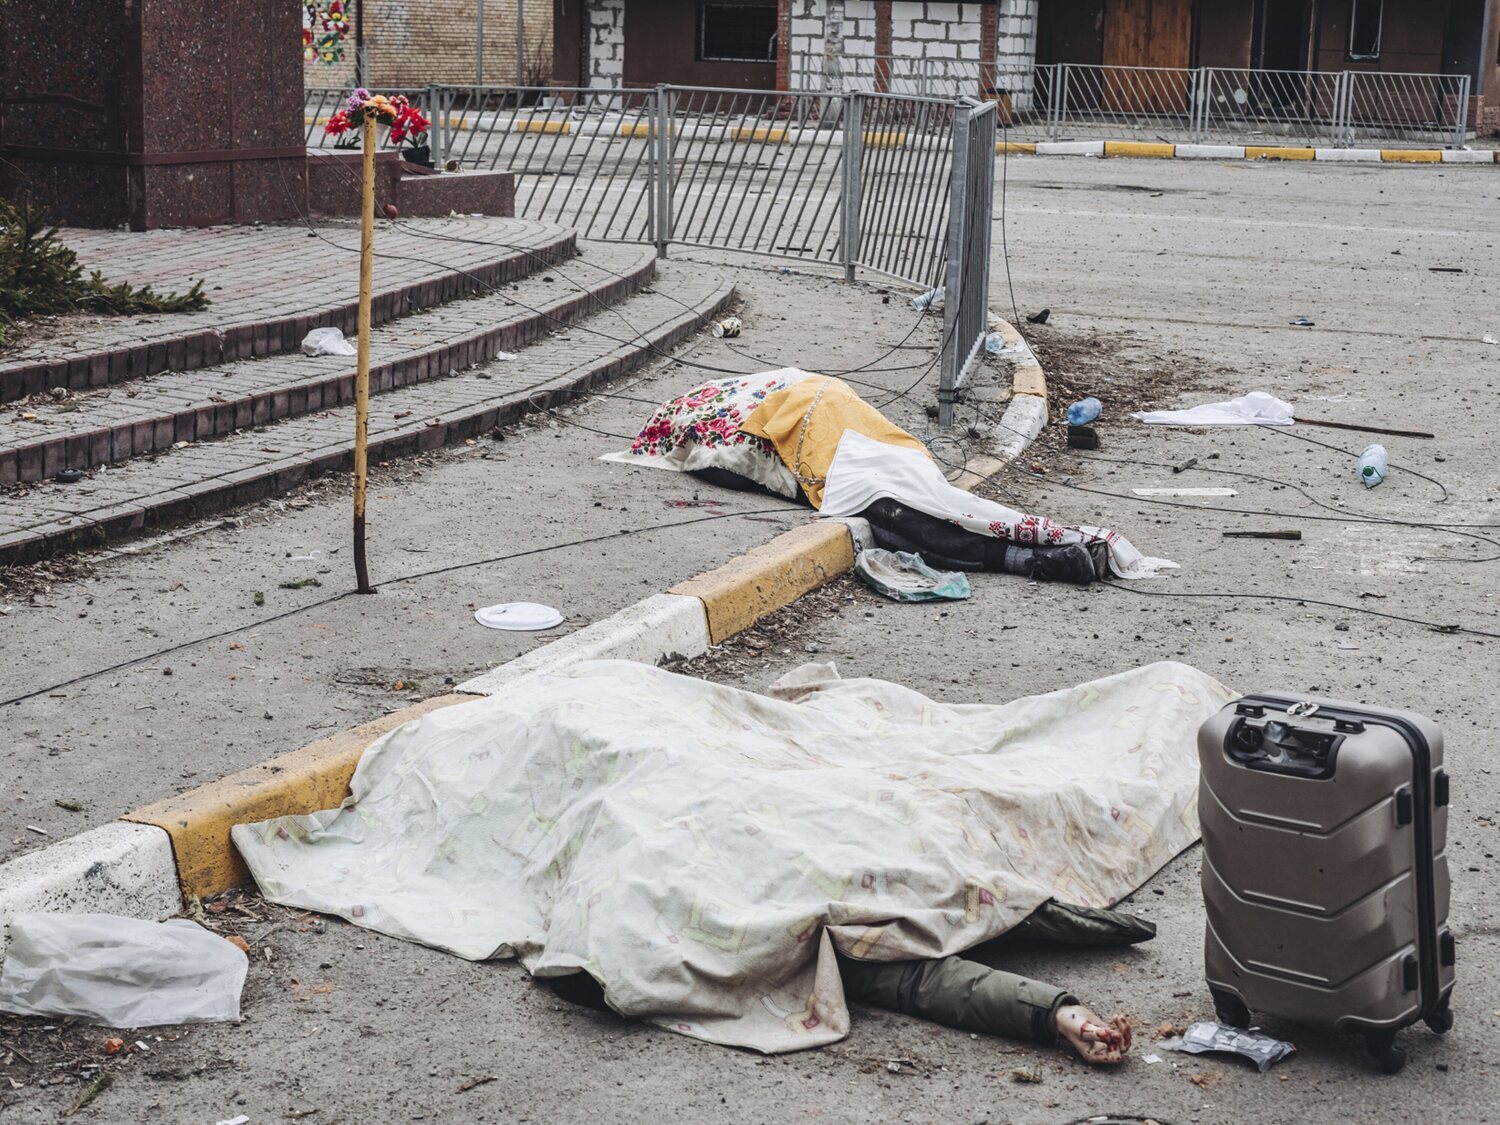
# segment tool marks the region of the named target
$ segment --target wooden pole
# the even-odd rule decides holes
[[[362,123],[363,141],[363,167],[357,357],[355,436],[354,461],[354,555],[358,593],[370,594],[375,592],[369,581],[365,547],[365,518],[367,463],[367,431],[369,404],[369,357],[371,322],[376,136],[375,114],[366,112]]]

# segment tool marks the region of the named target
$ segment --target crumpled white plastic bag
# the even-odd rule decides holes
[[[313,329],[305,336],[301,346],[302,353],[309,356],[327,355],[346,356],[355,356],[357,352],[355,346],[346,339],[341,330],[335,327],[322,327]]]
[[[110,1027],[132,1028],[196,1022],[237,1021],[249,959],[237,946],[186,918],[154,923],[110,914],[22,913],[9,922],[10,939],[0,977],[0,1010],[26,1015],[76,1016]]]
[[[1236,399],[1179,410],[1150,411],[1133,413],[1133,417],[1147,424],[1193,426],[1293,425],[1295,421],[1295,413],[1292,405],[1265,392],[1254,391]]]

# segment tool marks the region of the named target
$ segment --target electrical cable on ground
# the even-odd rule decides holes
[[[467,569],[640,535],[726,519],[775,514],[806,514],[803,508],[789,503],[783,506],[709,515],[619,531],[430,569],[382,580],[378,586],[393,586]],[[23,702],[101,676],[135,667],[177,652],[275,623],[343,600],[354,595],[355,590],[345,590],[283,612],[160,649],[144,655],[91,671],[24,693],[0,701],[0,708]]]

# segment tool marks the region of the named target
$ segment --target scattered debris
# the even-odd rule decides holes
[[[1288,323],[1293,326],[1304,327],[1311,327],[1315,325],[1314,321],[1304,315],[1300,315]]]
[[[1428,267],[1429,272],[1453,274],[1462,274],[1466,272],[1463,268],[1455,267]]]
[[[1050,308],[1045,308],[1035,314],[1028,315],[1026,319],[1029,324],[1042,325],[1046,324],[1050,316]]]
[[[1222,1080],[1222,1073],[1213,1071],[1197,1072],[1188,1078],[1195,1085],[1203,1089],[1211,1089]]]
[[[1399,429],[1302,417],[1296,419],[1302,424],[1353,431],[1375,433],[1386,435],[1426,439],[1434,439],[1436,435],[1430,432]]]
[[[497,1077],[492,1075],[471,1079],[464,1082],[461,1086],[457,1088],[456,1093],[463,1093],[478,1087],[497,1081]]]
[[[919,555],[907,552],[894,552],[877,548],[863,550],[855,559],[854,570],[869,587],[889,599],[902,602],[949,601],[967,599],[972,592],[967,576],[958,572],[938,571],[927,565]]]
[[[309,587],[322,587],[321,581],[315,577],[301,579],[279,583],[280,588],[285,589],[299,589]]]
[[[1179,474],[1192,468],[1198,463],[1198,457],[1191,457],[1171,467],[1174,474]]]
[[[112,1037],[104,1040],[102,1047],[104,1055],[111,1056],[119,1054],[123,1049],[125,1045],[122,1039],[116,1037]]]
[[[83,477],[83,470],[76,468],[67,468],[58,472],[54,478],[57,483],[69,484],[79,482]]]
[[[0,978],[0,1009],[23,1015],[76,1016],[113,1027],[144,1027],[177,1023],[238,1020],[241,989],[249,966],[245,956],[193,921],[179,918],[160,923],[101,913],[85,914],[22,913],[10,919],[10,942]]]
[[[474,615],[476,622],[488,628],[507,631],[539,631],[553,628],[562,623],[565,617],[556,609],[539,603],[520,602],[498,604],[477,609]]]
[[[1098,398],[1091,396],[1073,403],[1066,410],[1067,423],[1071,426],[1082,426],[1093,422],[1099,417],[1102,411],[1102,404]]]
[[[1163,1060],[1158,1054],[1152,1053],[1144,1056],[1143,1061],[1149,1065],[1160,1064]]]
[[[914,310],[921,312],[936,307],[941,307],[945,297],[945,287],[939,286],[912,298],[911,305]]]
[[[229,935],[224,939],[248,955],[250,952],[250,947],[248,942],[238,934]]]
[[[1374,488],[1383,482],[1388,472],[1388,456],[1384,446],[1377,443],[1368,446],[1361,452],[1357,464],[1357,472],[1360,482],[1368,489]]]
[[[50,836],[51,834],[46,830],[38,826],[30,825],[26,825],[25,830],[41,836]]]
[[[719,508],[725,506],[725,502],[716,500],[700,499],[696,497],[690,500],[663,500],[665,504],[670,507],[680,509],[710,507]]]
[[[67,811],[78,812],[84,811],[84,807],[83,803],[76,800],[60,798],[54,800],[54,805]]]
[[[1100,448],[1100,442],[1097,432],[1092,426],[1084,425],[1068,425],[1066,444],[1070,448],[1089,450],[1096,450]]]
[[[1296,1049],[1293,1044],[1276,1039],[1257,1031],[1248,1031],[1211,1021],[1199,1021],[1191,1025],[1182,1035],[1160,1042],[1160,1048],[1194,1054],[1213,1052],[1236,1054],[1251,1060],[1262,1073],[1276,1062],[1294,1053]]]
[[[301,345],[302,354],[309,356],[329,355],[351,357],[357,355],[357,349],[345,337],[341,330],[336,327],[313,328],[304,338]]]
[[[113,1071],[103,1070],[84,1088],[67,1114],[75,1114],[87,1106],[113,1083],[114,1077]]]
[[[1142,497],[1186,497],[1213,498],[1232,497],[1238,495],[1235,489],[1224,487],[1189,487],[1177,488],[1166,487],[1162,488],[1131,488],[1132,494]]]
[[[742,321],[737,317],[729,317],[713,323],[711,331],[714,338],[736,338],[741,335],[742,327]]]
[[[1482,342],[1491,345],[1500,345],[1500,338],[1498,338],[1492,334],[1485,334],[1482,338]]]
[[[254,591],[252,598],[253,604],[257,607],[263,607],[265,604],[265,595],[263,591]]]
[[[1028,1068],[1015,1068],[1010,1071],[1010,1077],[1013,1082],[1024,1084],[1040,1084],[1043,1080],[1043,1070],[1039,1064]]]
[[[1302,537],[1302,531],[1294,529],[1287,530],[1247,530],[1227,531],[1221,532],[1224,538],[1245,538],[1300,541]]]

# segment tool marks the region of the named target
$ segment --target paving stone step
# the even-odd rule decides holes
[[[24,563],[60,550],[100,544],[139,531],[288,492],[311,478],[352,468],[354,407],[350,404],[294,418],[100,470],[78,484],[43,483],[8,487],[0,505],[0,565]],[[735,296],[732,283],[701,273],[702,267],[660,263],[654,285],[616,310],[602,310],[569,328],[560,328],[513,359],[493,362],[448,377],[399,388],[371,401],[369,451],[372,462],[424,452],[480,435],[624,374],[702,329]]]
[[[166,451],[178,443],[204,440],[354,401],[355,361],[345,357],[299,355],[245,360],[207,370],[168,373],[60,402],[47,402],[0,417],[0,484],[48,480],[64,469],[84,470]],[[432,379],[522,348],[559,325],[620,302],[652,280],[656,255],[652,248],[595,243],[560,267],[545,269],[484,295],[414,314],[372,331],[370,388],[373,395]]]
[[[102,319],[81,332],[75,344],[61,349],[50,339],[0,361],[0,402],[9,402],[56,387],[79,391],[163,372],[192,370],[250,357],[296,352],[309,329],[330,324],[352,334],[357,319],[357,285],[349,283],[354,256],[312,239],[301,228],[244,228],[134,234],[136,250],[110,250],[109,232],[67,232],[68,244],[83,243],[86,265],[102,267],[109,280],[152,284],[162,291],[184,288],[183,275],[206,278],[212,304],[202,312]],[[519,219],[454,219],[379,232],[372,317],[376,325],[506,283],[573,256],[577,234],[568,227]],[[358,230],[333,227],[322,231],[335,246],[358,249]]]

